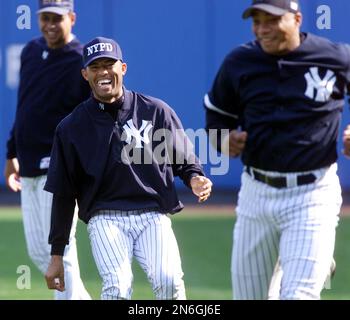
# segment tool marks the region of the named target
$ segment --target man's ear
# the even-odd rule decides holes
[[[303,17],[301,12],[297,12],[295,15],[295,18],[297,23],[299,27],[302,25]]]
[[[124,77],[127,71],[127,64],[126,63],[122,63],[122,73]]]
[[[81,73],[83,77],[87,82],[88,80],[88,78],[86,69],[81,69]]]
[[[69,17],[71,21],[73,27],[75,25],[76,21],[76,14],[73,12],[69,12]]]

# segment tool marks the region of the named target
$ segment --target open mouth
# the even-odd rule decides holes
[[[47,31],[47,36],[50,38],[56,38],[58,34],[56,33],[58,32],[53,32],[49,31],[48,33]]]
[[[99,80],[97,83],[98,87],[102,89],[107,89],[111,88],[112,84],[112,80],[105,79],[103,80]]]
[[[270,43],[274,41],[273,39],[264,38],[259,41],[261,41],[266,43]]]
[[[267,45],[271,45],[275,43],[276,41],[276,39],[274,38],[260,38],[260,40],[259,41],[264,44]]]

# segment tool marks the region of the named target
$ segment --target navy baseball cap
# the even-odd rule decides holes
[[[122,52],[119,44],[112,39],[101,37],[97,37],[89,42],[84,46],[83,59],[83,64],[85,68],[95,60],[101,58],[110,58],[116,60],[123,60],[122,56]]]
[[[39,14],[44,12],[53,13],[60,15],[65,15],[69,13],[70,11],[74,11],[74,0],[39,0],[39,10],[36,12]]]
[[[276,16],[281,16],[288,12],[296,13],[300,11],[299,4],[298,0],[253,0],[251,6],[244,11],[242,16],[244,20],[248,18],[253,15],[252,14],[254,10],[261,10]]]

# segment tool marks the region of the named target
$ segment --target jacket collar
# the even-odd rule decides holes
[[[91,116],[95,119],[102,120],[111,119],[111,118],[108,113],[104,112],[103,107],[104,104],[96,99],[92,96],[86,101],[87,105],[87,110]],[[129,111],[132,107],[132,93],[123,86],[124,96],[124,100],[121,104],[120,109],[121,110],[123,114],[128,113]]]

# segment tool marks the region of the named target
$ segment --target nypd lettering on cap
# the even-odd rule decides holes
[[[100,52],[113,52],[113,45],[109,43],[98,43],[86,48],[87,49],[87,55],[88,57],[92,55],[93,54]]]

